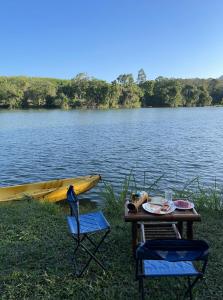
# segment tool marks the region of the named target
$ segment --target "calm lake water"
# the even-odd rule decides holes
[[[176,187],[182,187],[185,182],[199,176],[202,183],[209,185],[214,183],[216,177],[219,186],[223,183],[223,107],[207,107],[205,108],[160,108],[121,110],[93,111],[79,111],[75,110],[69,111],[56,110],[0,111],[0,185],[3,186],[61,178],[100,173],[104,179],[111,182],[117,190],[123,178],[133,170],[136,179],[139,184],[143,184],[145,170],[147,186],[160,176],[165,175],[158,184],[161,189]],[[88,194],[94,201],[98,198],[97,194],[104,185],[100,185]]]

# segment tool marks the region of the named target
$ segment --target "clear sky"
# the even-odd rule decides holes
[[[0,75],[20,75],[63,78],[70,79],[80,72],[85,72],[94,77],[110,81],[123,73],[132,73],[136,77],[138,69],[143,68],[149,78],[153,79],[160,75],[168,77],[218,77],[223,74],[223,0],[62,0],[0,0]]]

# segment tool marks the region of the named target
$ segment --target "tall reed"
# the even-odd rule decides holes
[[[128,196],[131,192],[132,188],[131,187],[132,181],[134,184],[134,178],[131,172],[130,175],[126,176],[121,184],[120,193],[115,192],[113,185],[110,183],[104,182],[104,189],[101,193],[101,195],[104,201],[103,200],[102,206],[104,210],[108,215],[113,216],[119,216],[123,213],[124,204]]]

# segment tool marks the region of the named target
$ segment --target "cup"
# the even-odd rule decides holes
[[[172,202],[173,201],[172,196],[172,191],[170,190],[166,190],[165,193],[165,200],[169,202]]]

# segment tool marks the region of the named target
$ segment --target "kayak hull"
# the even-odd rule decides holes
[[[40,200],[50,202],[55,202],[60,201],[66,199],[67,188],[72,184],[77,195],[85,192],[89,190],[94,187],[98,183],[101,178],[100,175],[88,175],[90,176],[85,176],[73,178],[61,179],[27,184],[14,186],[4,187],[0,187],[0,202],[18,200],[20,200],[27,196]]]

